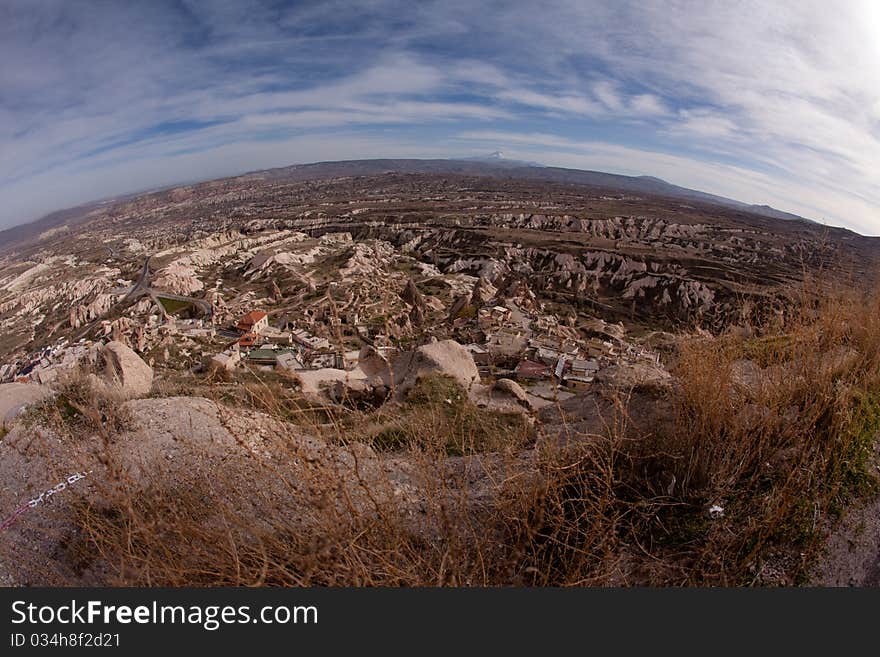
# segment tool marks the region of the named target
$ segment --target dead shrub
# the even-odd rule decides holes
[[[82,367],[63,374],[55,385],[56,394],[33,406],[24,413],[25,423],[41,422],[60,434],[74,440],[88,433],[96,433],[105,436],[110,436],[131,427],[131,418],[123,406],[124,399],[110,389],[96,384],[89,368]]]
[[[521,413],[506,413],[480,408],[470,401],[464,388],[449,376],[431,375],[420,378],[408,393],[402,406],[381,412],[381,417],[388,417],[384,428],[370,438],[375,447],[384,450],[407,448],[444,453],[451,456],[521,448],[530,440],[532,431]]]

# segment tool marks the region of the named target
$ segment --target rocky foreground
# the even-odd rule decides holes
[[[511,568],[513,555],[498,547],[514,539],[504,515],[514,512],[517,524],[535,520],[526,506],[555,499],[555,477],[573,467],[582,475],[603,476],[606,446],[619,445],[621,461],[635,458],[625,445],[640,445],[682,431],[675,399],[685,382],[671,378],[636,384],[606,383],[586,393],[537,408],[521,385],[506,378],[483,384],[470,352],[454,341],[438,341],[388,360],[372,348],[365,349],[356,372],[314,370],[300,382],[295,404],[286,407],[275,398],[260,411],[210,395],[167,395],[154,387],[151,368],[124,344],[110,343],[99,350],[98,365],[52,387],[18,383],[0,385],[3,436],[0,446],[0,507],[10,511],[0,524],[0,577],[5,585],[74,585],[235,582],[218,562],[216,575],[190,573],[207,565],[187,564],[189,557],[222,559],[198,541],[229,541],[238,558],[254,559],[255,551],[290,550],[292,573],[270,575],[272,582],[285,584],[354,583],[349,554],[329,546],[380,529],[398,550],[433,542],[466,541],[456,549],[500,559],[493,567]],[[796,407],[755,404],[801,371],[790,366],[763,367],[753,360],[737,360],[729,369],[731,393],[742,398],[736,429],[754,434],[799,425]],[[664,515],[687,499],[700,532],[727,532],[740,521],[736,500],[715,494],[695,500],[680,472],[656,464],[643,473],[644,501]],[[649,570],[630,543],[613,540],[617,528],[605,537],[588,570],[597,584],[673,583],[693,566],[661,548]],[[856,520],[848,520],[832,536],[832,555],[819,561],[816,578],[822,584],[870,584],[877,547],[873,532],[863,536],[859,556],[834,548]],[[750,567],[755,583],[794,584],[798,558],[787,543],[776,543]],[[858,351],[841,349],[811,367],[836,379],[861,365]],[[460,564],[432,584],[476,584],[500,581],[501,572],[478,574]],[[578,495],[595,496],[577,523],[598,523],[609,531],[623,518],[606,516],[595,504],[621,504],[585,491]],[[780,447],[767,462],[768,475],[795,466],[793,447]],[[414,584],[427,575],[419,567],[385,581]],[[178,571],[149,565],[165,549]],[[476,540],[448,535],[482,526],[485,535]],[[341,412],[367,397],[371,400],[371,412]],[[526,563],[511,582],[533,582]],[[581,454],[559,470],[558,456]],[[565,483],[562,491],[587,484],[579,479]],[[493,442],[478,443],[488,426]],[[136,541],[120,552],[119,540]],[[379,568],[371,559],[357,567]]]
[[[225,502],[205,522],[266,518],[267,527],[280,523],[308,532],[319,500],[350,504],[340,513],[371,514],[377,505],[393,505],[396,513],[411,520],[411,532],[431,532],[424,524],[425,506],[434,503],[415,458],[378,452],[366,443],[340,444],[332,438],[332,425],[283,422],[269,414],[232,407],[201,397],[150,397],[153,371],[129,347],[111,342],[99,351],[104,368],[83,378],[91,399],[112,400],[112,411],[105,407],[91,424],[57,423],[57,410],[71,404],[74,414],[95,411],[78,406],[68,391],[54,392],[48,387],[23,383],[0,384],[0,408],[5,435],[0,443],[0,508],[14,510],[27,506],[23,514],[12,514],[1,531],[5,557],[0,575],[5,585],[51,584],[66,585],[107,582],[111,567],[95,554],[84,564],[70,554],[70,547],[86,539],[77,505],[110,506],[117,488],[125,485],[128,496],[202,488],[211,482],[225,490],[214,490]],[[375,352],[363,359],[368,370],[359,372],[351,392],[386,387],[389,407],[399,403],[423,377],[442,376],[493,411],[520,414],[530,419],[525,394],[515,382],[502,379],[493,386],[483,386],[470,353],[452,341],[429,344],[399,358],[392,366]],[[485,471],[472,480],[472,494],[476,500],[490,489]],[[322,391],[332,383],[332,376],[324,375]]]

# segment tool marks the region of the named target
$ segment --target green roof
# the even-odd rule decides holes
[[[296,351],[292,349],[282,349],[278,350],[264,349],[253,349],[247,355],[247,359],[252,360],[275,361],[279,355],[286,353],[296,353]]]

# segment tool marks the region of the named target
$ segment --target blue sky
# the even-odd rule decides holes
[[[150,2],[5,0],[0,6],[0,228],[32,220],[49,211],[90,200],[175,183],[303,162],[374,157],[457,157],[503,151],[506,156],[560,166],[660,177],[674,183],[755,203],[764,203],[868,234],[880,234],[880,3],[873,0],[770,2],[644,0],[532,2],[244,2],[237,0]]]

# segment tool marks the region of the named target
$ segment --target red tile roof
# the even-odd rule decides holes
[[[258,311],[251,311],[242,317],[237,324],[237,328],[246,331],[253,327],[258,322],[267,316],[266,312]]]
[[[237,343],[242,346],[252,346],[256,343],[257,337],[254,333],[246,333],[240,337]]]
[[[252,311],[245,315],[244,315],[240,321],[240,323],[248,322],[253,324],[267,316],[266,312],[258,311]]]
[[[546,365],[542,363],[528,360],[522,360],[515,368],[515,372],[518,376],[526,378],[539,378],[548,377],[550,374],[550,368]]]

